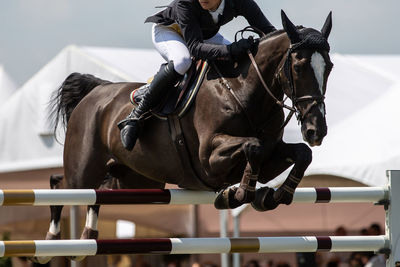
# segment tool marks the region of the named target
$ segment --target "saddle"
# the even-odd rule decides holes
[[[185,74],[181,81],[176,84],[173,88],[166,88],[167,94],[163,101],[158,106],[151,110],[151,114],[161,119],[167,119],[168,116],[177,114],[178,118],[182,117],[192,104],[203,80],[208,68],[208,64],[207,61],[199,60],[193,62],[189,70]],[[130,98],[131,103],[136,107],[141,100],[149,85],[152,79],[149,79],[148,83],[132,91]]]

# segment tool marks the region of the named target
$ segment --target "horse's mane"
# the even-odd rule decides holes
[[[283,33],[285,33],[285,30],[283,29],[279,29],[281,30],[277,30],[269,33],[265,35],[260,38],[259,37],[259,42],[261,42],[277,36]],[[306,28],[304,26],[300,25],[296,27],[298,28],[296,29],[300,29],[299,30]]]
[[[276,36],[281,34],[285,32],[285,30],[283,29],[279,30],[277,30],[269,33],[260,38],[259,39],[260,43],[261,42],[268,39]]]

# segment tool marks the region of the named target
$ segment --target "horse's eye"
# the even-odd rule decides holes
[[[299,51],[295,54],[295,58],[299,60],[303,59],[305,56],[303,52],[301,51]]]
[[[296,73],[300,73],[301,71],[301,66],[296,64],[294,65],[294,69]]]

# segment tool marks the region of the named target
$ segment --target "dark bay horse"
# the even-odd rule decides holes
[[[261,38],[254,56],[244,57],[236,63],[230,62],[217,62],[211,66],[192,106],[179,122],[195,177],[186,177],[175,144],[171,141],[170,132],[171,122],[151,117],[144,122],[143,130],[133,151],[129,152],[122,147],[117,125],[132,109],[128,100],[130,92],[143,84],[135,83],[111,83],[89,75],[71,74],[60,87],[56,101],[56,116],[67,125],[64,153],[64,179],[52,179],[51,188],[98,188],[108,177],[112,177],[128,188],[164,188],[165,183],[177,184],[181,187],[196,190],[211,190],[220,192],[215,204],[216,208],[233,208],[245,203],[250,203],[258,210],[272,209],[281,204],[290,204],[295,190],[312,159],[311,149],[305,144],[287,144],[282,140],[285,117],[283,109],[285,94],[294,104],[288,108],[295,112],[301,124],[301,130],[304,140],[311,146],[320,145],[327,132],[324,98],[328,77],[333,65],[330,60],[328,38],[332,26],[331,14],[329,14],[321,31],[310,28],[295,27],[282,10],[282,21],[284,29]],[[97,238],[97,219],[99,206],[89,206],[86,226],[81,238]],[[288,178],[276,191],[265,187],[255,191],[255,182],[266,183],[293,165]],[[47,239],[60,239],[59,223],[62,206],[51,206],[52,219]],[[238,189],[227,187],[240,182]]]

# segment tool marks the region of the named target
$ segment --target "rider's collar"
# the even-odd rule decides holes
[[[213,19],[214,23],[218,24],[219,15],[220,17],[223,13],[225,6],[225,0],[222,0],[220,4],[216,10],[214,11],[209,11],[209,12]]]

